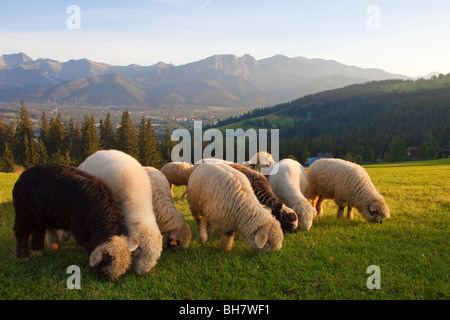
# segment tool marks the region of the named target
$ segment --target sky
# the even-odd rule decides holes
[[[292,57],[331,59],[346,64],[366,68],[380,68],[390,72],[411,76],[422,76],[432,72],[450,73],[450,1],[446,0],[369,0],[324,0],[310,1],[296,0],[130,0],[126,1],[106,0],[89,1],[85,0],[19,0],[15,1],[2,1],[0,5],[0,55],[23,52],[33,58],[48,58],[60,61],[85,58],[100,62],[118,65],[128,65],[134,63],[147,66],[161,61],[178,65],[200,60],[215,54],[251,55],[257,59],[267,58],[279,54]],[[80,11],[71,10],[74,4]]]

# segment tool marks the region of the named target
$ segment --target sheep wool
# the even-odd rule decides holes
[[[162,252],[162,236],[157,224],[152,202],[152,190],[150,182],[147,175],[137,160],[131,156],[123,152],[116,150],[105,150],[98,151],[87,158],[80,166],[81,169],[99,177],[107,181],[111,186],[118,198],[122,206],[125,217],[125,221],[129,232],[129,242],[132,252],[133,262],[133,267],[138,274],[146,274],[155,266]]]
[[[264,205],[270,208],[271,212],[280,223],[283,231],[292,232],[298,227],[298,218],[295,212],[284,204],[274,193],[267,178],[262,173],[248,168],[243,165],[234,163],[236,164],[228,164],[233,168],[244,174],[248,179],[258,200]]]
[[[184,162],[169,162],[162,167],[160,171],[165,175],[170,184],[178,186],[187,185],[188,181],[190,175],[194,169],[194,165]]]
[[[242,164],[249,168],[262,173],[266,175],[271,171],[271,167],[275,165],[276,163],[270,153],[264,151],[260,151],[252,156],[249,161],[248,161]]]
[[[13,189],[13,203],[15,210],[15,223],[13,228],[16,239],[16,255],[19,259],[28,260],[31,249],[36,255],[40,255],[44,248],[44,237],[47,229],[54,230],[60,229],[72,233],[76,241],[90,253],[89,265],[101,276],[108,279],[114,279],[125,273],[131,263],[131,255],[126,237],[127,231],[123,215],[118,200],[107,183],[101,179],[76,168],[60,165],[41,165],[29,169],[23,172],[17,181]]]
[[[344,214],[345,205],[348,207],[347,216],[350,220],[353,218],[352,208],[355,207],[366,220],[370,222],[381,222],[390,217],[389,209],[382,195],[378,193],[368,174],[364,168],[354,163],[339,159],[319,159],[312,163],[308,170],[307,176],[311,201],[320,216],[323,213],[322,204],[325,199],[333,199],[338,206],[337,217],[342,218]]]
[[[273,166],[272,171],[277,173],[275,174],[269,174],[269,181],[273,191],[287,206],[294,210],[298,217],[298,228],[304,231],[309,230],[312,226],[315,211],[307,198],[308,194],[306,174],[305,171],[300,163],[291,159],[284,159]]]
[[[191,231],[182,214],[176,209],[173,197],[170,189],[170,185],[165,175],[157,169],[152,167],[143,167],[148,176],[152,187],[152,192],[153,206],[156,218],[156,220],[163,237],[163,245],[167,248],[188,248],[191,238]]]
[[[245,175],[225,164],[203,164],[197,166],[190,176],[187,187],[187,198],[190,206],[191,212],[197,223],[197,234],[199,243],[205,243],[208,238],[208,231],[215,230],[221,232],[221,248],[226,251],[231,250],[233,244],[235,231],[247,246],[254,251],[272,252],[281,249],[284,237],[280,224],[272,215],[269,209],[263,206],[256,197],[248,180]]]

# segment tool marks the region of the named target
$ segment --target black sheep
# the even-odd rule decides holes
[[[131,263],[131,254],[126,236],[127,233],[120,204],[109,185],[103,180],[77,168],[60,165],[48,164],[31,168],[23,172],[13,188],[13,203],[15,210],[15,224],[13,228],[16,239],[16,257],[28,261],[30,249],[38,255],[42,253],[44,246],[44,238],[47,229],[60,229],[71,232],[78,244],[84,247],[90,255],[89,265],[94,268],[99,275],[106,278],[117,278],[127,270]]]
[[[235,163],[229,163],[230,166],[244,174],[248,179],[259,202],[271,209],[272,213],[280,223],[284,232],[292,232],[298,227],[298,216],[293,210],[286,206],[284,204],[275,194],[272,190],[268,179],[262,174],[243,165]]]

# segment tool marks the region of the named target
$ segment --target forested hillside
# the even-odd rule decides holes
[[[437,157],[440,150],[450,139],[450,75],[442,76],[428,80],[405,81],[401,80],[376,81],[323,92],[303,97],[299,99],[272,107],[257,109],[241,116],[220,121],[218,127],[244,127],[276,128],[280,129],[280,156],[285,157],[291,155],[304,162],[308,156],[323,152],[331,152],[335,157],[350,158],[365,152],[365,162],[370,162],[378,158],[388,157],[393,139],[402,140],[406,147],[411,147],[416,158],[428,158]]]

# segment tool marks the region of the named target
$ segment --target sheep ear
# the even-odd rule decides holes
[[[255,242],[256,246],[258,249],[262,249],[265,245],[267,242],[268,238],[267,233],[262,230],[261,230],[257,232],[255,236]]]
[[[89,265],[92,267],[94,267],[100,264],[102,260],[103,256],[103,253],[99,250],[94,250],[91,255],[89,261]]]
[[[138,247],[140,243],[139,242],[136,237],[133,237],[128,240],[129,248],[130,252],[131,252],[135,251]]]

